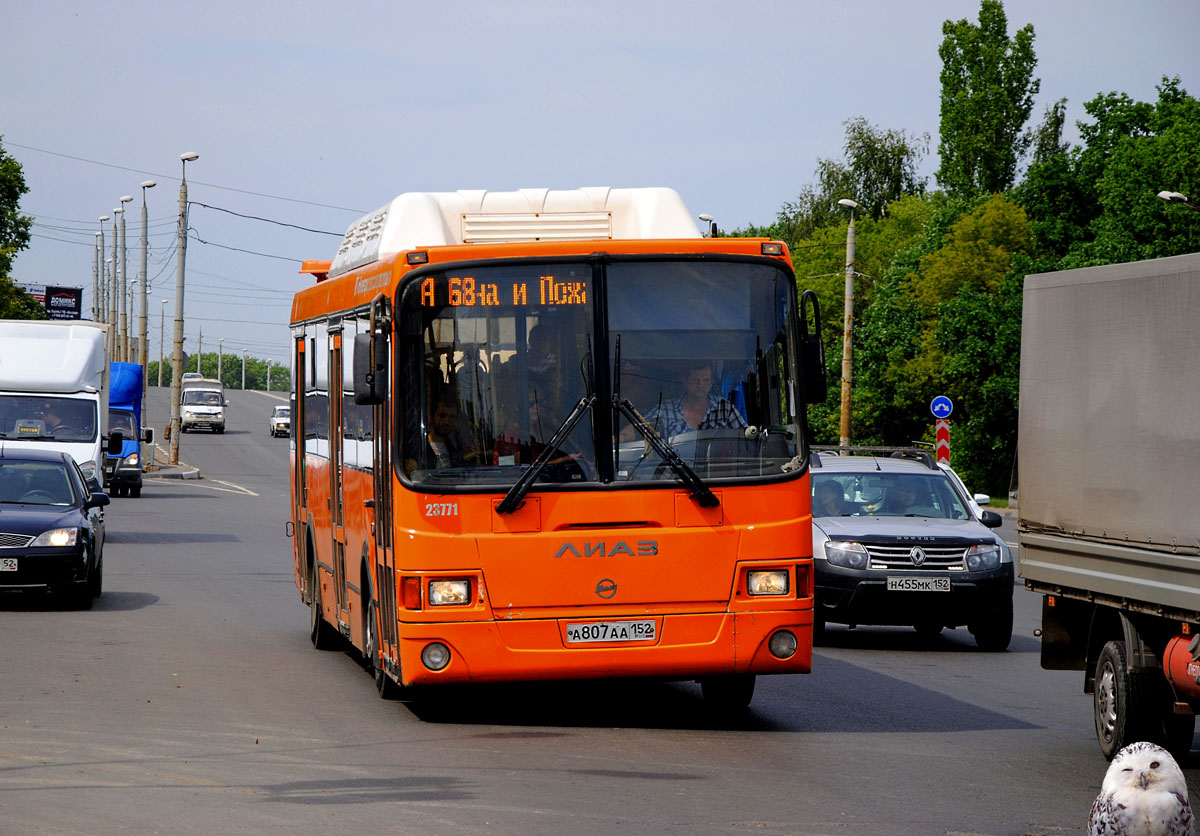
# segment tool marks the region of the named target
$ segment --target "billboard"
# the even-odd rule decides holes
[[[56,319],[77,320],[81,319],[82,303],[82,287],[45,286],[44,306],[50,319]]]

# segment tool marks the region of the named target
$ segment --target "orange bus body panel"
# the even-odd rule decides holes
[[[635,676],[682,678],[729,674],[808,673],[812,663],[813,591],[809,476],[784,482],[713,487],[721,505],[704,509],[682,489],[534,489],[513,514],[496,513],[502,494],[433,494],[414,491],[391,472],[394,577],[379,577],[374,552],[374,512],[364,504],[374,496],[371,473],[343,466],[344,548],[349,599],[343,612],[336,606],[330,461],[305,451],[305,438],[293,414],[293,442],[304,459],[308,501],[302,509],[293,501],[293,522],[312,539],[324,617],[364,651],[367,642],[361,610],[366,595],[390,586],[397,602],[397,643],[383,639],[384,656],[402,684],[535,680]],[[609,240],[449,246],[426,249],[429,264],[520,258],[550,259],[593,254],[762,256],[762,239]],[[397,284],[412,267],[402,253],[327,279],[328,262],[304,262],[317,282],[295,294],[292,309],[293,327],[366,308],[377,296],[394,297]],[[567,624],[652,619],[655,638],[635,642],[568,644]],[[472,600],[463,605],[404,607],[405,580],[469,579]],[[787,570],[788,594],[752,598],[747,592],[747,572],[756,569]],[[432,641],[449,647],[451,663],[436,673],[422,664],[421,651]],[[784,628],[797,636],[797,650],[781,660],[766,648],[771,635]],[[296,586],[306,588],[306,541],[293,537]],[[786,250],[773,258],[791,268]]]

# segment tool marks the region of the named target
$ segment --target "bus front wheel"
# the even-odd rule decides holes
[[[755,674],[736,674],[706,677],[699,680],[705,703],[714,709],[728,712],[745,710],[752,700],[756,681]]]

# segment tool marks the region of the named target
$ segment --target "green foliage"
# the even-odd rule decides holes
[[[967,195],[1003,192],[1014,183],[1018,161],[1033,139],[1022,131],[1041,83],[1032,76],[1037,60],[1033,50],[1034,30],[1028,23],[1010,39],[1007,33],[1007,19],[1000,0],[982,0],[978,26],[965,19],[943,23],[943,41],[939,51],[942,62],[938,183],[951,193]]]
[[[21,197],[28,191],[20,163],[5,153],[0,135],[0,279],[10,277],[12,261],[16,254],[25,249],[29,243],[32,218],[20,215],[18,209]],[[11,305],[11,301],[5,297],[0,303]]]
[[[201,355],[200,372],[205,378],[218,379],[218,364],[220,368],[219,378],[227,390],[239,390],[243,388],[243,359],[240,353],[227,353],[219,357],[218,352],[206,352]],[[267,390],[268,378],[268,361],[259,358],[247,356],[245,362],[245,390]],[[290,388],[289,369],[274,361],[269,362],[270,391],[288,392]],[[151,361],[147,367],[147,380],[152,385],[157,385],[159,361]],[[163,387],[170,387],[172,378],[172,368],[170,358],[163,361]],[[197,371],[196,357],[185,355],[182,368],[183,373]]]
[[[0,277],[0,319],[15,319],[44,320],[48,318],[43,305],[30,295],[7,279]]]

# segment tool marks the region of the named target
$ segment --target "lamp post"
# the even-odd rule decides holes
[[[222,372],[223,346],[224,338],[218,338],[218,368],[217,379],[223,381]]]
[[[123,209],[119,207],[112,210],[114,224],[108,300],[109,308],[109,322],[110,326],[108,355],[110,359],[120,359],[118,355],[119,345],[119,306],[120,302],[119,272],[119,216],[123,213]]]
[[[1188,196],[1178,192],[1168,191],[1164,191],[1157,192],[1157,197],[1168,202],[1182,204],[1200,212],[1200,206],[1190,200]]]
[[[164,326],[165,308],[169,300],[163,299],[160,306],[160,351],[157,386],[161,389],[162,385],[164,358],[164,351],[165,333]]]
[[[197,350],[197,361],[196,372],[202,374],[201,361],[202,363],[202,327],[198,331]]]
[[[855,235],[854,212],[859,206],[855,201],[848,199],[840,199],[837,205],[850,209],[850,218],[847,232],[846,251],[844,305],[844,324],[841,390],[840,433],[839,445],[845,447],[850,445],[852,367],[852,330],[855,252]]]
[[[266,362],[267,369],[266,384],[266,391],[269,393],[271,390],[271,365],[272,361],[268,358]]]
[[[130,319],[128,312],[129,305],[128,300],[127,286],[128,282],[127,273],[126,219],[124,209],[124,204],[133,200],[132,195],[126,195],[119,198],[121,209],[120,240],[120,254],[121,294],[120,327],[121,336],[120,359],[125,362],[130,361],[129,331]]]
[[[94,248],[93,271],[93,287],[92,318],[93,322],[97,321],[98,304],[99,296],[99,274],[100,270],[102,253],[101,232],[95,232],[96,244]]]
[[[106,277],[104,271],[105,242],[104,237],[104,222],[109,221],[109,216],[99,216],[100,225],[99,240],[100,256],[98,261],[100,269],[100,297],[94,301],[96,312],[93,319],[103,323],[106,319],[106,295],[107,289],[105,285]]]
[[[177,274],[172,365],[171,407],[169,464],[177,464],[180,432],[180,407],[183,354],[185,260],[187,232],[187,200],[186,163],[198,159],[198,152],[186,152],[180,155],[182,173],[179,196],[179,213],[177,233]]]
[[[243,353],[242,364],[242,383],[241,387],[244,392],[246,385],[246,357],[247,349],[243,348],[242,353]]]
[[[143,396],[148,385],[147,375],[148,359],[147,312],[148,246],[148,218],[146,202],[146,190],[155,186],[156,182],[152,180],[147,180],[140,183],[142,191],[140,258],[139,280],[140,292],[139,332],[138,341],[138,358],[143,370]]]

